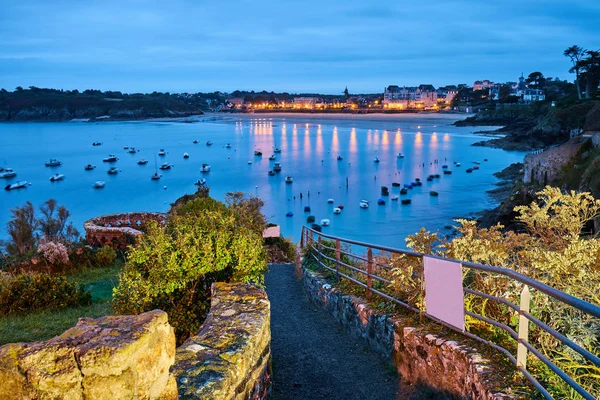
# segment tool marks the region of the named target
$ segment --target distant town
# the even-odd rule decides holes
[[[436,88],[430,84],[422,84],[418,86],[406,86],[390,85],[384,88],[383,93],[351,95],[347,87],[341,96],[323,95],[297,95],[268,93],[234,92],[221,104],[215,104],[214,111],[238,111],[242,112],[265,111],[341,111],[374,112],[431,111],[450,110],[466,112],[473,112],[475,106],[483,100],[488,105],[490,101],[507,103],[526,104],[546,100],[544,87],[550,81],[537,71],[526,77],[522,75],[514,82],[495,83],[487,79],[475,81],[472,86],[467,84],[449,85]],[[186,93],[181,96],[194,96]]]

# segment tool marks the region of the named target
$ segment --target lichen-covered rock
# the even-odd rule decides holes
[[[122,399],[177,399],[177,390],[175,380],[169,372],[175,357],[175,338],[173,329],[168,323],[167,314],[160,309],[135,316],[109,316],[96,319],[81,318],[77,325],[59,336],[44,342],[10,344],[0,347],[0,399]]]
[[[270,388],[271,369],[270,364],[270,304],[264,290],[249,284],[214,283],[212,287],[211,307],[210,312],[198,335],[191,337],[177,349],[176,362],[172,370],[176,377],[180,398],[188,399],[239,400],[265,398]]]

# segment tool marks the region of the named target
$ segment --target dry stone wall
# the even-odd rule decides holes
[[[73,400],[86,399],[146,399],[169,400],[177,399],[177,383],[169,371],[175,360],[175,337],[173,329],[168,323],[167,314],[159,309],[134,316],[109,316],[96,319],[81,318],[76,326],[66,331],[61,335],[44,342],[6,344],[0,348],[0,400],[19,399],[69,399]]]
[[[270,323],[270,304],[264,290],[253,285],[214,283],[212,287],[211,310],[198,335],[191,337],[177,349],[176,362],[172,370],[177,380],[180,399],[244,400],[249,399],[265,399],[270,391],[271,376]]]
[[[371,307],[361,298],[351,295],[345,295],[325,282],[321,275],[304,269],[302,278],[309,297],[315,304],[323,308],[328,312],[353,335],[366,341],[371,349],[394,362],[399,373],[408,382],[421,382],[464,398],[483,400],[496,400],[513,398],[502,391],[506,389],[506,382],[500,382],[493,377],[491,363],[482,357],[475,349],[463,343],[447,339],[436,333],[429,332],[424,328],[416,328],[413,318],[398,318],[383,314]]]
[[[577,137],[562,145],[550,148],[542,152],[527,155],[524,159],[524,173],[523,182],[526,184],[536,184],[544,186],[555,182],[562,177],[564,167],[572,161],[580,150],[586,139],[581,137]]]

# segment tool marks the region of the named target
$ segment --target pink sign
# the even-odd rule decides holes
[[[462,280],[462,270],[461,263],[424,256],[424,270],[425,286],[426,312],[431,315],[463,331],[464,331],[464,298]]]

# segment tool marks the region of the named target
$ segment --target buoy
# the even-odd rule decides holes
[[[164,186],[164,190],[168,189],[167,188],[167,186]]]
[[[438,196],[438,192],[436,191],[430,191],[430,196],[436,197]]]

